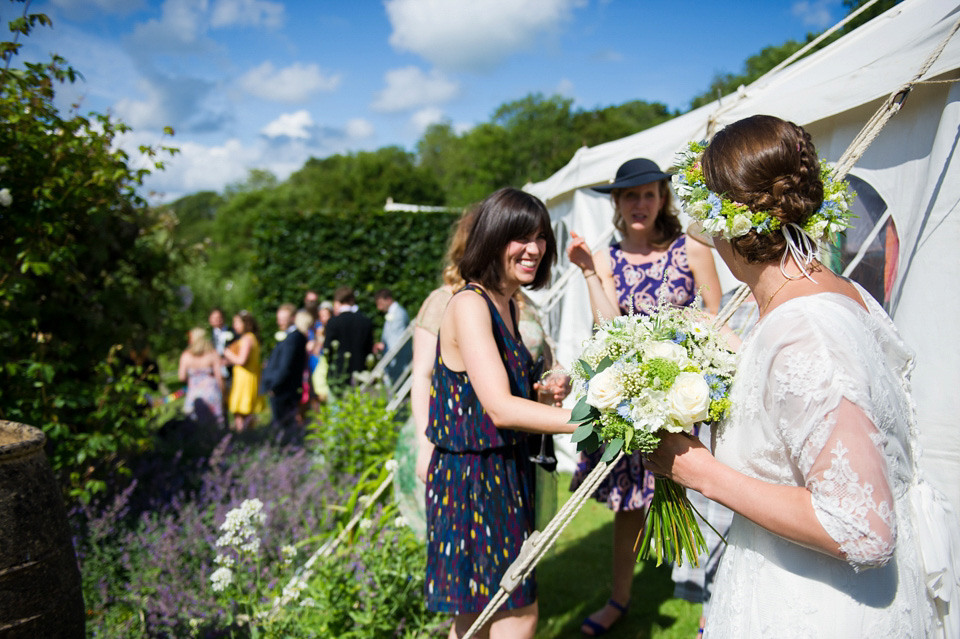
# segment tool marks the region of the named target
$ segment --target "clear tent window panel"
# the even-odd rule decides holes
[[[835,244],[825,252],[824,260],[836,273],[843,273],[860,284],[888,311],[890,298],[897,273],[899,249],[899,239],[894,219],[887,212],[887,204],[871,185],[857,176],[848,175],[847,180],[857,195],[852,208],[855,217],[852,221],[852,226],[839,236]]]

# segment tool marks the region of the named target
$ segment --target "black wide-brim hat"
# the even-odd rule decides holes
[[[609,184],[592,187],[592,190],[603,193],[609,193],[616,189],[623,189],[651,183],[670,178],[670,174],[662,172],[656,163],[649,159],[643,158],[636,158],[627,161],[619,167],[615,179],[611,180]]]

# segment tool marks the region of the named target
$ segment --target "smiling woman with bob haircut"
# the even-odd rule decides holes
[[[538,289],[549,283],[550,269],[556,258],[556,244],[547,210],[537,197],[508,187],[492,194],[479,205],[459,267],[466,284],[448,303],[440,324],[426,435],[435,446],[427,475],[427,535],[428,557],[426,587],[428,609],[455,615],[450,637],[458,637],[466,632],[498,589],[499,582],[534,528],[535,473],[527,439],[527,433],[571,433],[570,410],[534,401],[533,360],[519,336],[517,307],[512,298],[521,286]],[[515,590],[504,606],[479,633],[480,637],[533,638],[538,616],[536,582],[532,575]],[[562,395],[563,376],[557,375],[540,383],[542,400],[553,403]]]

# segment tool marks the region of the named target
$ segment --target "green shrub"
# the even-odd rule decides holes
[[[295,210],[278,208],[265,211],[257,219],[253,233],[252,283],[256,302],[253,311],[258,318],[272,318],[277,307],[284,302],[299,303],[307,289],[317,290],[322,299],[330,299],[335,289],[343,285],[353,286],[361,308],[378,326],[382,324],[382,315],[375,310],[373,294],[382,287],[391,287],[395,298],[413,316],[428,293],[440,284],[440,273],[448,236],[452,226],[459,217],[459,213],[397,213],[380,211],[306,214]]]
[[[21,45],[3,41],[0,52],[0,188],[4,195],[0,200],[0,344],[4,345],[0,374],[0,418],[38,426],[49,436],[53,468],[72,480],[73,490],[84,497],[102,488],[105,476],[143,443],[149,414],[143,409],[144,379],[111,363],[118,344],[125,348],[156,332],[173,304],[175,295],[168,281],[179,253],[170,233],[172,220],[153,214],[136,191],[150,170],[131,168],[129,155],[116,147],[116,137],[130,129],[104,114],[61,113],[53,102],[57,85],[75,80],[79,74],[56,54],[48,63],[24,62],[20,68],[9,66]],[[50,24],[45,15],[25,13],[8,25],[19,36],[27,35],[35,24]],[[150,156],[156,150],[142,148]]]

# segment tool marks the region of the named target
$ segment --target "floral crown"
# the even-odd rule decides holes
[[[705,141],[688,142],[687,148],[678,152],[674,164],[678,171],[672,176],[672,184],[687,213],[701,223],[704,233],[711,236],[721,235],[728,240],[743,236],[753,230],[760,234],[766,234],[781,229],[781,220],[765,211],[752,211],[747,205],[727,199],[710,190],[706,185],[701,163],[702,154],[709,144]],[[825,160],[820,159],[820,175],[824,189],[824,198],[821,207],[804,221],[801,230],[819,245],[825,242],[832,242],[838,232],[850,227],[851,207],[855,194],[844,180],[835,179],[834,170],[828,166]]]

